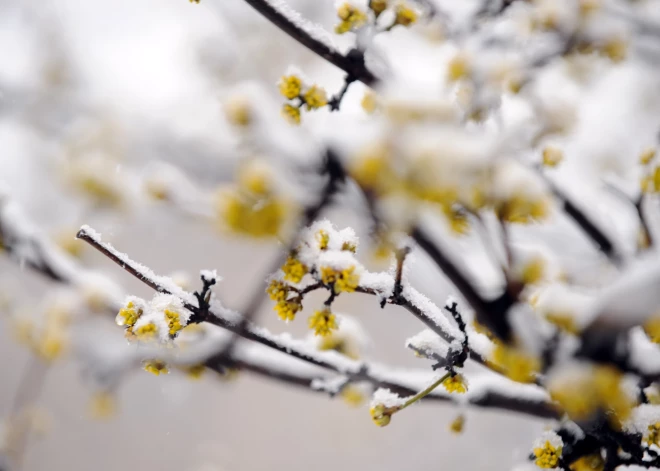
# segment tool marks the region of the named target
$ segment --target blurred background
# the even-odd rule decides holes
[[[167,204],[146,197],[136,183],[169,163],[181,168],[197,186],[210,189],[231,180],[241,149],[223,113],[223,102],[238,89],[264,97],[264,113],[279,121],[278,78],[293,64],[331,91],[341,86],[342,74],[290,39],[240,0],[203,0],[198,6],[185,0],[0,0],[0,178],[3,188],[42,232],[81,257],[82,263],[109,275],[128,293],[150,297],[148,289],[102,257],[84,248],[70,246],[79,225],[89,223],[120,249],[161,274],[187,273],[194,286],[199,269],[217,269],[223,280],[214,290],[226,305],[240,310],[276,255],[277,245],[224,236],[204,219],[182,214]],[[195,382],[175,373],[157,378],[138,369],[119,386],[117,413],[108,421],[91,421],[87,412],[91,389],[74,355],[49,367],[38,402],[44,414],[46,434],[29,440],[23,470],[102,470],[130,469],[181,471],[385,469],[507,469],[524,458],[544,423],[513,414],[469,409],[464,434],[452,435],[447,426],[460,411],[452,405],[420,404],[398,415],[389,427],[379,429],[371,422],[366,404],[356,409],[337,399],[244,374],[228,382],[208,375]],[[404,346],[405,340],[423,327],[405,311],[389,306],[381,311],[375,299],[358,295],[339,298],[338,310],[357,316],[373,338],[367,358],[401,367],[429,368],[430,362],[415,358]],[[38,316],[53,287],[47,280],[4,258],[0,258],[0,291],[3,309]],[[7,316],[2,315],[0,327],[0,419],[9,413],[30,353],[17,343]],[[304,16],[332,31],[336,9],[332,1],[289,1]],[[441,304],[451,290],[419,259],[416,280],[421,290]],[[291,331],[294,335],[305,336],[304,320],[288,327],[279,321],[266,301],[258,320],[274,332]],[[364,233],[363,217],[337,208],[328,216],[340,227],[350,225]],[[342,113],[358,113],[363,86],[357,84],[349,91]],[[329,112],[321,111],[307,118],[318,134],[329,121]],[[99,319],[112,335],[122,336],[121,330]],[[295,138],[284,143],[296,151]],[[104,175],[100,183],[89,175]]]

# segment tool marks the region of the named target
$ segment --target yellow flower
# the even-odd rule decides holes
[[[94,419],[101,420],[105,420],[113,416],[116,412],[116,404],[115,397],[110,392],[102,391],[94,394],[91,399],[89,406],[89,415]]]
[[[157,327],[154,323],[150,322],[139,327],[135,330],[135,334],[139,340],[150,340],[155,338],[158,331]]]
[[[266,290],[271,300],[278,302],[286,300],[289,292],[289,286],[281,281],[276,280],[272,280],[269,284]]]
[[[406,5],[401,3],[396,6],[395,13],[395,23],[406,27],[417,21],[417,13],[413,9]]]
[[[659,192],[660,190],[660,166],[659,166],[654,169],[652,176],[652,180],[655,192]]]
[[[382,427],[386,426],[390,423],[392,414],[396,412],[397,408],[390,408],[386,407],[382,404],[378,404],[370,408],[370,413],[372,420],[377,426]]]
[[[359,286],[359,276],[355,272],[355,266],[351,265],[349,267],[339,271],[327,266],[321,267],[321,281],[326,285],[333,285],[334,293],[349,292],[353,292]]]
[[[660,446],[660,421],[655,423],[648,426],[646,434],[644,440],[649,446],[653,445]]]
[[[541,468],[548,469],[557,467],[559,460],[561,456],[562,447],[560,446],[555,447],[548,441],[541,447],[535,448],[533,451],[536,458],[535,464]]]
[[[604,43],[600,49],[603,54],[611,60],[616,63],[623,61],[626,57],[627,53],[628,45],[624,39],[620,38],[612,38]]]
[[[305,92],[303,97],[307,108],[307,110],[317,109],[326,106],[328,102],[327,96],[325,90],[321,87],[314,85]]]
[[[280,301],[275,305],[274,309],[277,313],[279,318],[284,321],[293,321],[295,317],[296,313],[303,309],[300,303],[293,301]]]
[[[186,374],[190,379],[197,380],[201,378],[206,368],[204,364],[198,364],[196,365],[189,366],[185,368],[184,369],[184,370]]]
[[[48,326],[36,346],[36,353],[43,359],[47,361],[52,361],[59,357],[64,351],[66,344],[66,340],[65,333],[61,326]]]
[[[656,149],[654,148],[648,148],[641,154],[639,160],[642,165],[647,165],[653,160],[656,155]]]
[[[269,169],[253,161],[240,168],[237,178],[239,187],[257,197],[265,197],[269,195],[272,189],[271,186],[272,177]]]
[[[302,80],[295,75],[291,75],[287,76],[283,76],[280,81],[279,88],[280,92],[285,98],[289,99],[293,99],[300,96],[302,88]]]
[[[634,405],[633,401],[627,395],[622,384],[623,375],[617,369],[607,366],[596,366],[589,372],[571,380],[557,383],[550,383],[548,388],[551,398],[558,403],[572,420],[583,420],[587,419],[600,410],[606,413],[612,427],[620,429],[621,423],[628,418]]]
[[[370,0],[369,3],[369,8],[374,12],[376,16],[380,15],[388,6],[388,0]]]
[[[183,327],[180,321],[180,315],[176,312],[169,309],[164,310],[164,314],[168,322],[169,330],[169,336],[174,337]]]
[[[560,149],[555,147],[549,146],[543,150],[542,155],[543,164],[547,167],[555,167],[559,165],[564,158],[563,153]]]
[[[169,372],[166,363],[159,360],[148,361],[144,362],[143,366],[144,370],[153,374],[157,376],[161,374],[168,374]]]
[[[576,335],[580,330],[573,317],[570,313],[564,312],[556,312],[552,311],[544,314],[545,318],[550,322],[562,330],[568,333]]]
[[[342,34],[358,28],[365,24],[367,20],[367,16],[365,12],[348,3],[345,3],[338,7],[337,14],[341,22],[335,28],[335,32],[338,34]]]
[[[498,216],[501,220],[513,223],[517,223],[528,224],[536,220],[543,220],[548,214],[548,203],[543,199],[533,199],[529,200],[522,196],[518,195],[512,197],[499,203],[495,209]]]
[[[290,255],[287,259],[285,263],[281,268],[284,274],[284,279],[293,283],[299,283],[308,272],[308,267],[294,257]]]
[[[365,400],[365,396],[363,392],[357,387],[353,385],[348,385],[342,389],[340,394],[342,398],[345,402],[351,406],[356,407],[360,406]]]
[[[539,359],[513,347],[509,347],[497,342],[492,354],[491,361],[498,370],[514,381],[526,383],[534,382],[536,373],[540,370],[540,363]]]
[[[190,4],[191,3],[199,4],[200,2],[200,0],[189,0]]]
[[[456,375],[450,376],[444,380],[442,384],[449,393],[457,393],[462,394],[467,392],[467,386],[463,376],[459,374],[454,374]]]
[[[317,349],[321,351],[334,350],[352,359],[359,359],[358,349],[354,342],[347,341],[346,339],[334,333],[330,335],[326,336],[321,339],[317,347]]]
[[[600,454],[591,454],[580,458],[574,462],[569,466],[570,470],[575,471],[603,471],[605,462]]]
[[[228,192],[219,200],[221,217],[228,229],[236,233],[249,235],[255,237],[272,237],[278,234],[286,218],[287,206],[284,201],[274,198],[267,198],[256,201],[248,201],[235,192]]]
[[[349,242],[344,242],[342,245],[341,250],[344,251],[348,251],[352,253],[356,253],[357,249],[357,248],[356,244]]]
[[[224,111],[227,118],[230,123],[236,126],[243,127],[247,126],[253,122],[253,112],[249,102],[245,97],[237,96],[238,97],[233,97],[226,103]]]
[[[361,188],[380,194],[390,193],[397,185],[397,176],[390,162],[388,149],[383,145],[378,145],[372,147],[361,154],[351,166],[349,170],[350,175]]]
[[[644,331],[648,337],[653,343],[660,344],[660,315],[654,315],[647,320],[643,326]]]
[[[326,336],[331,334],[332,330],[337,330],[338,326],[335,315],[331,313],[328,309],[326,309],[319,311],[315,311],[313,315],[309,319],[309,328],[314,330],[314,334],[318,336]]]
[[[318,241],[319,247],[322,250],[327,250],[329,242],[329,234],[324,230],[319,230],[315,235],[316,240]]]
[[[463,431],[465,422],[465,418],[464,415],[460,414],[450,423],[450,427],[449,428],[452,433],[459,434]]]
[[[466,214],[460,211],[453,205],[443,205],[443,211],[449,223],[449,226],[452,232],[457,235],[464,235],[469,233],[470,228],[469,221]]]
[[[115,319],[117,325],[130,327],[134,325],[142,314],[142,309],[136,308],[135,303],[131,301],[123,308],[121,308]]]
[[[466,78],[470,73],[470,65],[468,60],[465,54],[459,53],[450,60],[448,64],[447,77],[450,82],[455,82],[462,79]]]
[[[285,104],[282,109],[281,113],[284,118],[291,124],[295,125],[299,125],[301,121],[301,112],[299,107],[288,104]]]
[[[525,284],[534,284],[538,283],[543,280],[545,274],[545,270],[546,266],[544,259],[540,257],[535,257],[523,265],[521,272],[521,281]]]
[[[377,99],[375,93],[370,91],[366,91],[361,101],[361,106],[367,114],[373,114],[376,110],[378,106]]]

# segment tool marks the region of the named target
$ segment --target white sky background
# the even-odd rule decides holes
[[[110,142],[98,151],[114,153],[116,178],[125,178],[127,195],[133,194],[131,174],[139,175],[160,159],[177,164],[208,188],[228,180],[239,152],[221,111],[223,100],[235,89],[250,90],[263,99],[263,113],[272,120],[274,139],[301,160],[307,157],[297,142],[308,142],[309,134],[282,126],[275,82],[293,64],[331,93],[341,87],[341,74],[277,30],[239,0],[203,0],[199,6],[180,0],[0,0],[0,182],[46,232],[72,230],[84,222],[94,226],[116,245],[160,273],[215,267],[224,279],[216,291],[228,305],[239,308],[273,256],[272,246],[220,237],[198,222],[182,219],[166,208],[136,200],[120,215],[91,210],[68,190],[61,166],[71,143],[98,135]],[[75,470],[155,469],[192,471],[381,469],[390,470],[423,468],[506,469],[524,458],[543,424],[502,413],[469,410],[465,434],[454,438],[446,428],[458,411],[448,406],[418,405],[396,416],[388,428],[374,427],[365,408],[353,410],[341,402],[245,375],[231,385],[208,379],[196,384],[173,375],[156,378],[138,371],[120,388],[120,414],[111,424],[92,423],[84,417],[89,393],[75,363],[57,365],[48,376],[43,399],[53,418],[52,433],[30,447],[26,469]],[[567,164],[559,176],[564,183],[607,169],[635,182],[639,175],[627,175],[628,165],[656,134],[660,117],[657,85],[642,66],[635,64],[607,72],[597,85],[574,86],[549,73],[546,100],[582,104],[577,134],[566,144]],[[394,307],[381,311],[373,300],[356,296],[338,300],[340,309],[358,315],[374,336],[373,358],[402,366],[428,366],[403,348],[405,339],[423,329],[415,319]],[[355,84],[347,96],[342,114],[319,113],[304,117],[312,136],[359,141],[367,126],[358,105],[364,87]],[[7,411],[26,352],[10,342],[5,322],[0,318],[0,357],[13,360],[0,362],[0,416]],[[21,294],[27,310],[37,305],[45,285],[0,259],[0,286]],[[564,242],[566,258],[581,266],[589,264],[588,245],[568,228],[558,223],[547,228],[547,237]],[[290,1],[304,15],[332,30],[335,5],[329,0]],[[395,31],[382,44],[406,65],[415,61],[415,42],[402,31]],[[419,289],[441,303],[449,291],[418,258],[416,282]],[[147,294],[147,290],[99,256],[87,259],[135,294]],[[275,331],[285,330],[266,305],[261,320]],[[614,202],[582,188],[603,210],[604,219]],[[351,213],[336,211],[337,223],[364,227]],[[624,235],[633,231],[625,218],[608,227]],[[481,254],[475,257],[474,270],[484,273]],[[428,69],[409,70],[410,75],[424,76]],[[54,83],[48,70],[66,78]],[[346,47],[346,38],[335,38],[340,47]],[[455,244],[467,248],[475,239]],[[300,321],[293,332],[303,334]]]

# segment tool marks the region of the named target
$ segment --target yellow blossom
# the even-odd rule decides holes
[[[378,145],[370,147],[360,154],[354,163],[350,166],[349,173],[359,186],[366,190],[381,194],[390,193],[397,185],[397,176],[391,164],[390,159],[389,151],[387,147],[383,145]]]
[[[450,82],[455,82],[462,79],[466,78],[470,73],[470,65],[468,60],[465,54],[459,53],[450,60],[448,64],[447,77]]]
[[[330,267],[326,266],[321,267],[321,281],[326,285],[333,285],[333,289],[335,293],[348,292],[353,292],[359,286],[359,275],[355,273],[355,266],[352,265],[347,268],[340,270],[336,270]]]
[[[388,5],[388,0],[370,0],[369,3],[369,8],[374,12],[376,16],[380,15],[383,11],[387,9]]]
[[[272,190],[271,185],[272,177],[270,173],[270,169],[253,161],[240,168],[237,178],[240,188],[248,192],[257,197],[264,197],[269,195]]]
[[[654,315],[647,320],[643,326],[644,331],[648,337],[653,343],[660,344],[660,315]]]
[[[277,313],[279,318],[284,321],[293,321],[295,317],[296,313],[302,310],[302,306],[299,302],[293,301],[280,301],[275,305],[274,309]]]
[[[392,408],[386,407],[382,404],[378,404],[370,408],[370,413],[372,420],[377,426],[382,427],[386,426],[390,423],[392,414],[396,412],[397,408]]]
[[[333,329],[334,330],[338,329],[338,326],[335,315],[331,313],[328,309],[317,311],[315,311],[313,315],[309,317],[309,328],[314,330],[314,334],[318,336],[326,336],[331,334]]]
[[[143,366],[144,370],[157,376],[161,374],[168,374],[169,372],[168,368],[165,362],[158,360],[148,361],[144,362]]]
[[[656,154],[656,149],[654,148],[649,148],[644,151],[640,154],[639,160],[642,165],[647,165],[655,158]]]
[[[603,471],[605,463],[601,455],[599,454],[592,454],[590,455],[584,456],[572,463],[569,467],[571,471]]]
[[[650,446],[653,445],[660,446],[660,422],[655,423],[648,426],[647,431],[644,437],[644,441]]]
[[[534,284],[538,283],[543,280],[545,273],[546,269],[546,265],[544,259],[540,257],[535,257],[523,265],[521,272],[520,281],[526,284]]]
[[[559,165],[564,158],[563,153],[560,149],[555,147],[549,146],[543,150],[542,155],[543,164],[547,167],[555,167]]]
[[[116,412],[116,403],[114,395],[112,393],[105,391],[101,391],[94,394],[91,399],[89,406],[89,415],[94,419],[101,420],[105,420],[113,416]]]
[[[135,334],[139,340],[150,340],[155,338],[158,330],[157,326],[152,322],[140,326],[135,330]]]
[[[280,92],[285,98],[289,99],[293,99],[300,96],[302,88],[302,80],[298,76],[294,75],[290,75],[288,76],[283,76],[280,81],[279,88]]]
[[[130,301],[125,307],[121,308],[115,319],[117,325],[130,327],[134,325],[142,314],[142,310],[136,307],[133,301]]]
[[[553,445],[547,440],[542,447],[535,448],[533,451],[536,458],[535,464],[541,468],[548,469],[555,468],[558,466],[561,455],[562,447]]]
[[[359,356],[357,347],[354,342],[349,342],[343,337],[333,332],[331,335],[326,336],[321,339],[317,347],[320,351],[334,350],[352,359],[358,359]]]
[[[499,203],[495,209],[499,218],[506,222],[528,224],[536,220],[541,220],[548,216],[548,203],[543,199],[528,199],[520,195],[516,195]]]
[[[620,429],[621,423],[629,417],[634,403],[628,396],[622,384],[623,374],[611,366],[595,366],[591,371],[569,381],[550,383],[548,388],[551,398],[558,403],[572,420],[585,420],[592,416],[595,412],[600,410],[606,413],[612,427]]]
[[[294,283],[299,283],[302,279],[308,272],[308,267],[301,262],[293,256],[290,255],[287,259],[285,263],[281,268],[284,274],[284,280]]]
[[[513,347],[509,347],[497,341],[492,354],[491,361],[498,370],[514,381],[526,383],[530,383],[534,381],[535,375],[540,369],[540,363],[539,359],[520,350]]]
[[[417,21],[417,13],[411,8],[403,3],[399,3],[396,7],[395,12],[395,23],[406,27]]]
[[[295,125],[299,125],[301,121],[301,112],[299,107],[288,104],[285,104],[282,108],[281,115],[286,118],[289,123]]]
[[[169,334],[173,338],[183,327],[180,321],[180,314],[175,311],[169,309],[165,309],[164,312],[165,318],[168,320]]]
[[[190,379],[197,380],[201,378],[206,368],[204,364],[198,364],[196,365],[192,365],[185,368],[184,369],[184,370],[186,374]]]
[[[52,361],[59,357],[64,351],[66,344],[66,339],[64,330],[59,326],[48,326],[41,336],[36,346],[36,353],[43,359],[47,361]]]
[[[652,176],[652,179],[653,185],[655,192],[660,192],[660,166],[659,166],[654,169]]]
[[[366,91],[361,101],[361,106],[367,114],[373,114],[376,110],[378,106],[378,102],[375,93],[370,91]]]
[[[287,206],[284,201],[274,198],[267,198],[256,201],[249,200],[234,192],[224,193],[219,201],[221,217],[227,228],[236,233],[249,235],[255,237],[272,237],[278,234],[286,218]]]
[[[467,217],[466,213],[459,210],[453,205],[443,205],[443,211],[449,223],[449,226],[452,232],[457,235],[464,235],[469,233],[470,228],[469,221]]]
[[[600,48],[601,52],[613,62],[617,63],[622,61],[626,58],[628,46],[627,42],[621,38],[612,38],[604,43]]]
[[[571,314],[567,312],[552,311],[550,312],[544,313],[545,318],[550,322],[562,330],[568,333],[576,335],[580,329],[576,323],[574,318]]]
[[[367,16],[365,12],[347,2],[340,5],[337,11],[337,15],[341,21],[335,28],[335,32],[338,34],[342,34],[358,28],[365,24],[367,20]]]
[[[282,114],[290,124],[300,124],[300,108],[292,105],[287,104],[282,107]]]
[[[286,300],[287,296],[289,292],[290,287],[281,281],[277,280],[272,280],[269,284],[266,290],[271,300],[278,302]]]
[[[348,385],[343,388],[340,394],[342,398],[345,402],[351,406],[356,407],[360,406],[365,401],[365,396],[363,392],[357,387],[353,385]]]
[[[330,238],[328,232],[324,230],[319,230],[315,235],[315,237],[319,245],[319,249],[323,250],[327,250]]]
[[[580,0],[579,4],[580,10],[580,14],[584,16],[590,15],[599,9],[601,5],[599,0]]]
[[[446,390],[450,393],[457,393],[462,394],[467,392],[467,385],[465,382],[464,377],[460,374],[456,374],[448,377],[442,383]]]
[[[465,422],[465,418],[464,415],[460,414],[451,422],[449,428],[452,433],[459,434],[463,431]]]
[[[314,85],[308,89],[303,96],[307,109],[308,110],[317,109],[326,106],[328,102],[327,96],[325,90],[321,87]]]
[[[236,126],[243,127],[247,126],[253,122],[253,112],[249,102],[245,97],[239,96],[231,98],[226,104],[224,109],[225,115],[230,123]]]
[[[357,249],[357,245],[351,242],[344,242],[342,245],[341,250],[344,251],[348,251],[352,253],[356,253]]]

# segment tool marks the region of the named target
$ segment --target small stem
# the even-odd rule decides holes
[[[429,394],[447,379],[452,374],[448,372],[425,389],[410,398],[401,406],[396,410],[398,411],[402,410],[414,403],[420,400]]]

